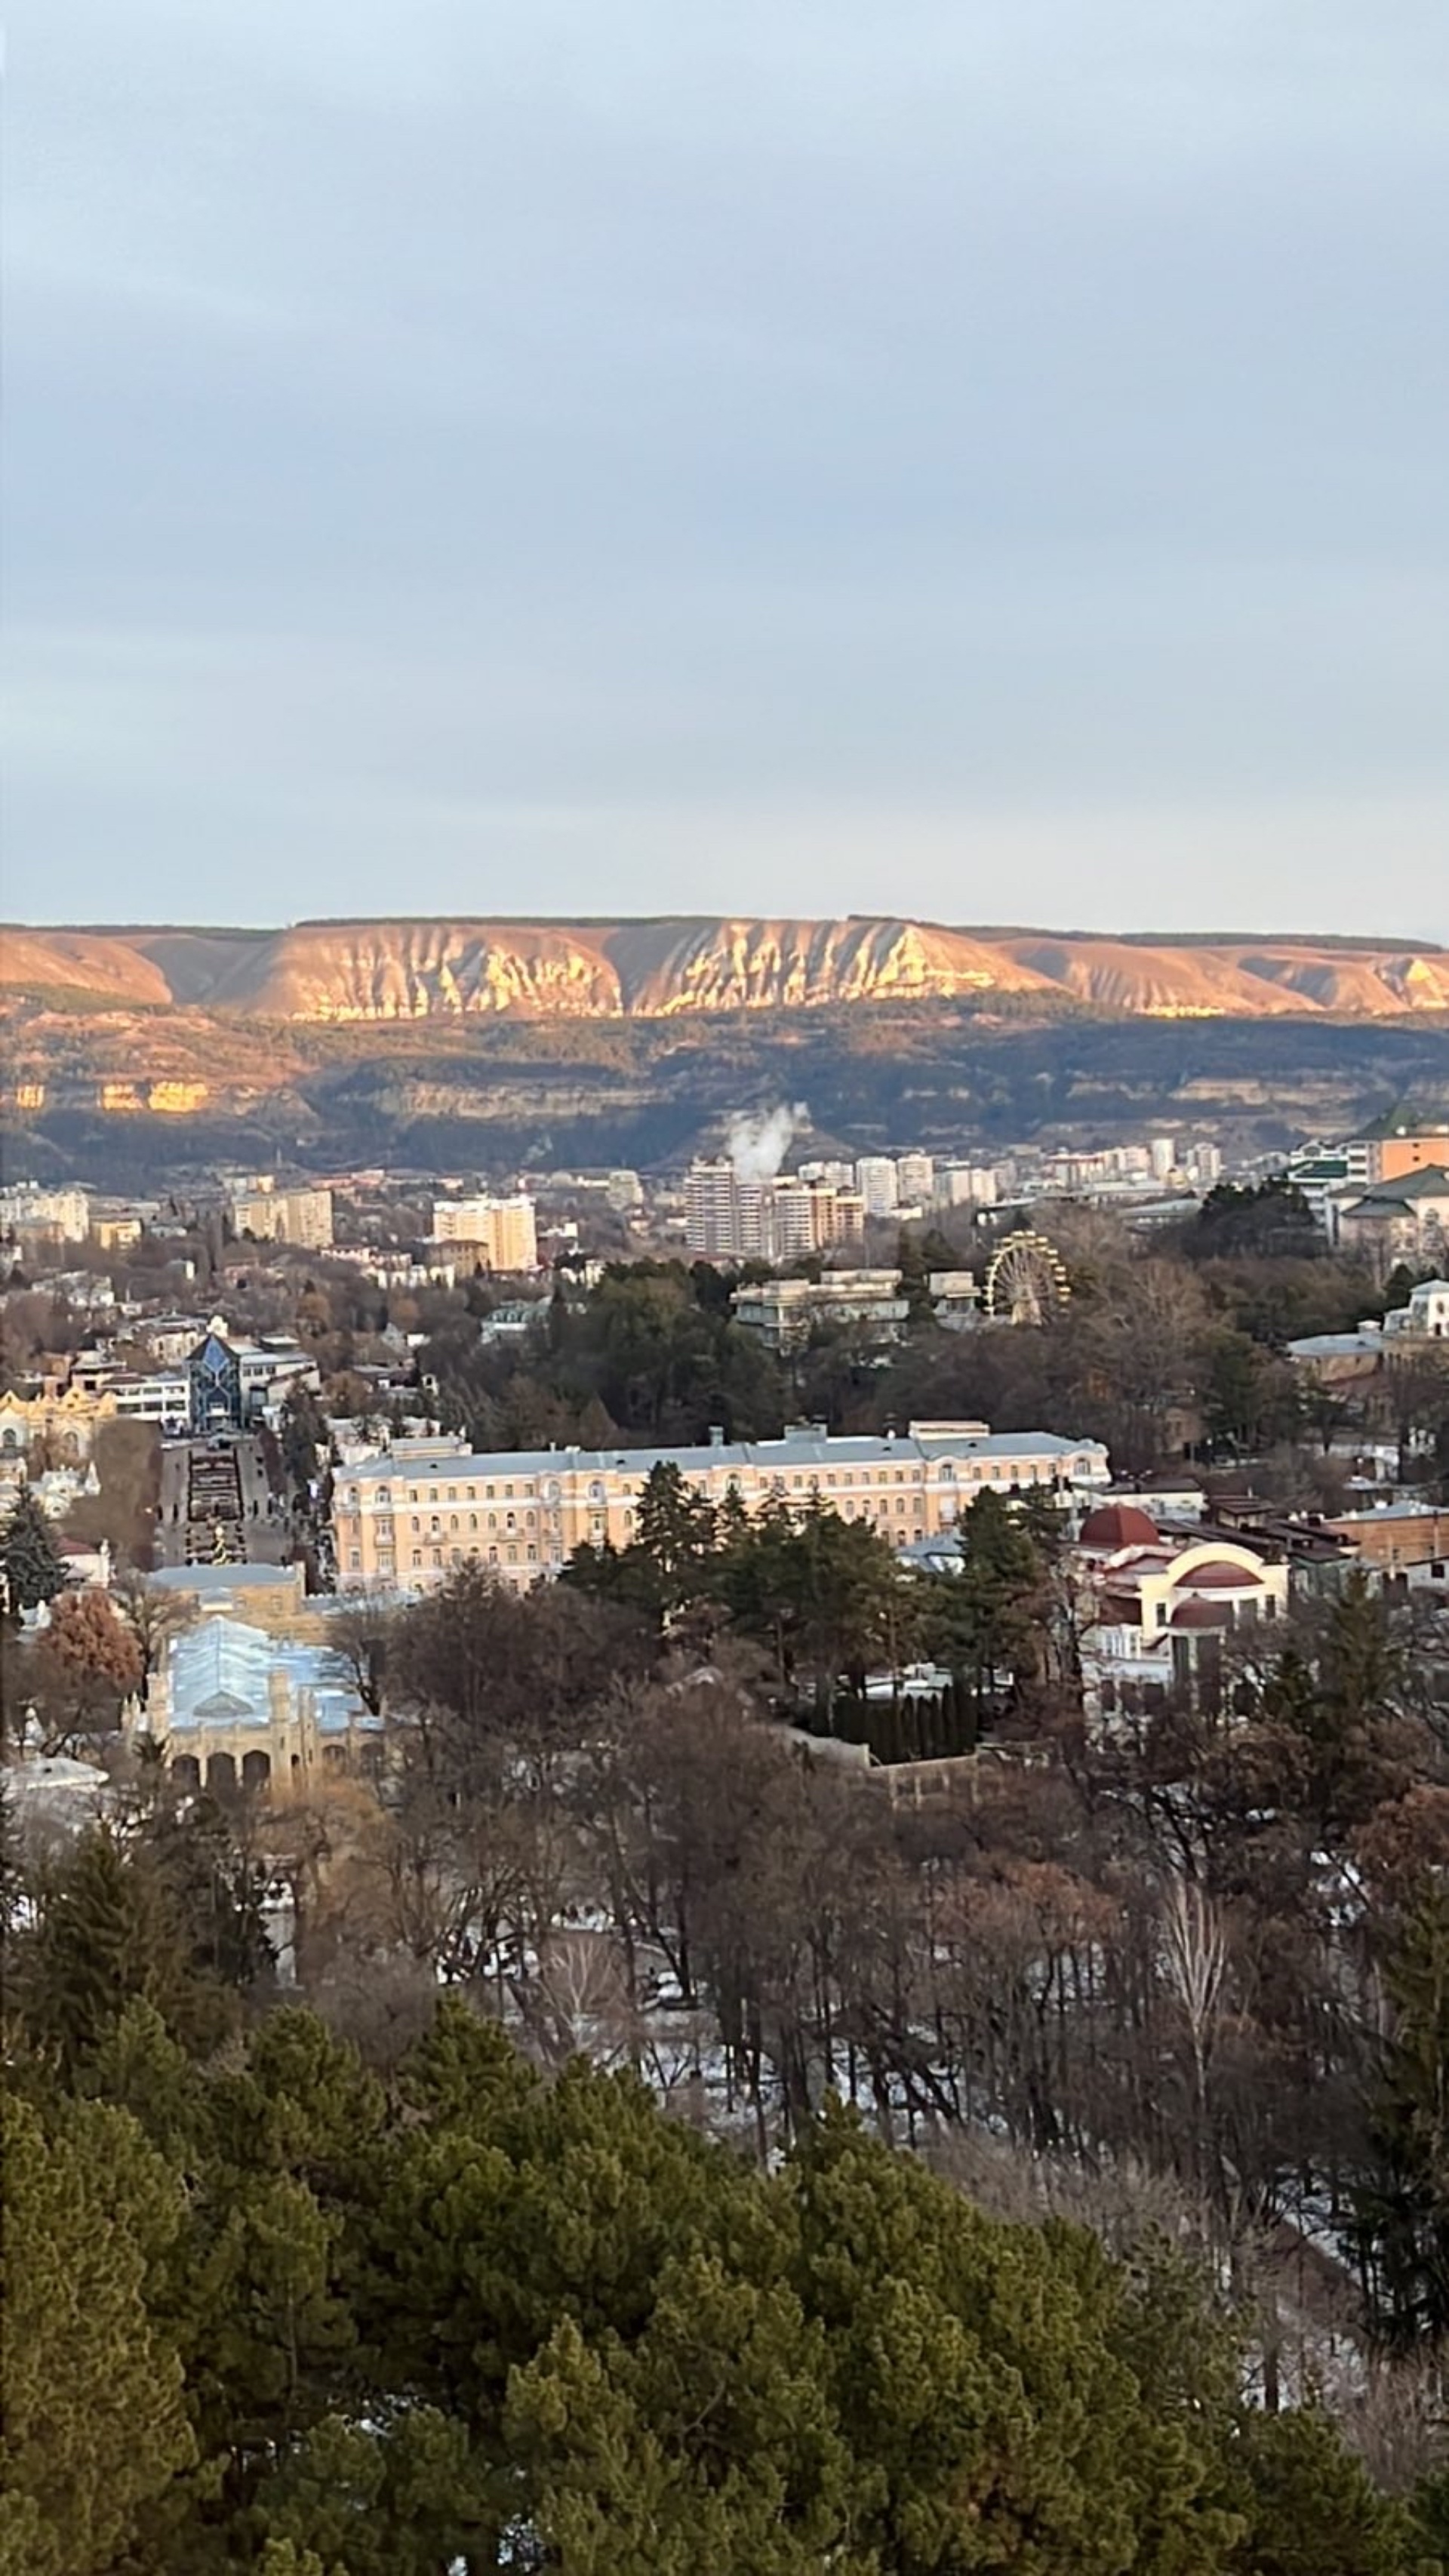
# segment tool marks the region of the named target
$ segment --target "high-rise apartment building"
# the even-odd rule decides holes
[[[535,1205],[525,1194],[508,1197],[476,1196],[432,1203],[432,1241],[463,1247],[483,1266],[495,1272],[518,1272],[535,1270],[538,1262]]]
[[[235,1194],[230,1201],[230,1222],[236,1236],[250,1235],[254,1240],[278,1242],[314,1250],[329,1249],[333,1239],[333,1201],[330,1189],[305,1187],[280,1191],[268,1185]]]
[[[973,1205],[983,1207],[996,1205],[998,1196],[998,1176],[994,1167],[978,1167],[963,1163],[951,1163],[938,1170],[935,1177],[935,1204],[942,1209]]]
[[[858,1196],[823,1183],[791,1177],[759,1181],[741,1179],[727,1159],[694,1164],[686,1178],[686,1247],[692,1259],[788,1261],[861,1241],[863,1210]]]
[[[899,1204],[900,1192],[897,1164],[893,1158],[886,1156],[869,1156],[858,1160],[855,1169],[856,1188],[862,1198],[867,1217],[879,1219],[889,1218]]]
[[[766,1241],[765,1200],[773,1184],[742,1180],[727,1158],[694,1163],[685,1179],[686,1243],[691,1258],[770,1258]]]
[[[934,1197],[935,1168],[933,1158],[922,1152],[910,1152],[898,1157],[897,1172],[899,1200],[904,1204],[929,1207]]]
[[[84,1241],[89,1227],[89,1203],[85,1190],[66,1188],[47,1189],[31,1183],[18,1183],[0,1192],[0,1232],[13,1236],[28,1236],[46,1242]]]

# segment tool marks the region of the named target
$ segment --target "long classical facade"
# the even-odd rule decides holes
[[[815,1429],[793,1430],[779,1440],[733,1445],[718,1437],[705,1447],[586,1451],[577,1448],[410,1458],[383,1457],[339,1470],[333,1497],[338,1588],[434,1590],[462,1563],[475,1559],[520,1590],[557,1571],[581,1543],[629,1545],[644,1481],[656,1463],[672,1462],[693,1489],[717,1504],[733,1489],[748,1512],[776,1497],[803,1507],[815,1496],[848,1519],[864,1519],[900,1548],[952,1526],[981,1490],[1088,1492],[1108,1483],[1108,1456],[1102,1444],[1036,1431],[993,1434],[983,1422],[914,1422],[905,1436],[831,1437]]]

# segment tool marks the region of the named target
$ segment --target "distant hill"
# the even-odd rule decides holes
[[[196,927],[20,927],[3,932],[0,984],[62,1006],[67,993],[129,1007],[194,1009],[302,1024],[450,1021],[471,1017],[549,1019],[663,1018],[744,1010],[838,1009],[866,1003],[963,999],[1073,1007],[1143,1018],[1322,1016],[1366,1020],[1449,1013],[1449,952],[1429,944],[1289,936],[1253,939],[1203,934],[1178,938],[955,928],[901,918],[783,919],[676,916],[592,921],[423,919],[304,922],[276,931]]]

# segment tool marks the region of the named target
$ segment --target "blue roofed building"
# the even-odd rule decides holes
[[[239,1787],[280,1796],[306,1794],[325,1774],[380,1767],[384,1723],[365,1708],[346,1659],[325,1645],[287,1641],[219,1609],[212,1611],[172,1638],[145,1715],[146,1729],[166,1744],[168,1767],[177,1786],[226,1794]]]

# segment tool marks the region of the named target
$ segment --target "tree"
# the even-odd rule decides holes
[[[10,1990],[33,2042],[52,2051],[67,2077],[84,2068],[130,2000],[152,2003],[170,2031],[188,2044],[203,2047],[216,2043],[231,2019],[223,1989],[196,1960],[205,1932],[185,1921],[163,1875],[143,1853],[127,1849],[103,1826],[91,1829],[41,1877],[34,1892],[37,1918],[25,1941],[16,1944]]]
[[[842,1673],[860,1685],[871,1664],[882,1656],[896,1664],[907,1602],[892,1547],[864,1521],[845,1521],[816,1495],[800,1510],[781,1499],[771,1500],[751,1519],[742,1515],[727,1522],[714,1589],[742,1632],[770,1646],[782,1680],[791,1683],[800,1670],[809,1674],[819,1694],[829,1694]]]
[[[67,1581],[65,1565],[57,1552],[46,1515],[27,1487],[21,1493],[0,1540],[0,1570],[3,1574],[7,1609],[12,1619],[57,1597]]]
[[[1437,2344],[1449,2333],[1449,1894],[1430,1886],[1410,1914],[1385,1980],[1395,2020],[1381,2055],[1370,2111],[1370,2164],[1358,2197],[1355,2239],[1365,2270],[1376,2328],[1389,2345],[1410,2350],[1426,2339]]]
[[[145,2143],[129,2115],[97,2104],[57,2104],[47,2117],[29,2100],[0,2100],[6,2209],[0,2378],[4,2397],[0,2466],[0,2567],[5,2576],[96,2576],[120,2564],[138,2538],[143,2517],[195,2457],[184,2406],[181,2359],[147,2310],[148,2279],[182,2233],[186,2207],[180,2179]]]
[[[159,1666],[167,1642],[185,1623],[187,1614],[184,1602],[178,1595],[146,1579],[143,1573],[133,1570],[123,1574],[115,1592],[119,1608],[138,1650],[141,1665],[135,1694],[143,1711],[148,1705],[150,1683]]]
[[[922,1594],[922,1628],[932,1652],[960,1676],[978,1710],[995,1693],[998,1675],[1009,1675],[1008,1687],[1017,1692],[1037,1668],[1044,1596],[1044,1565],[1036,1544],[1003,1497],[988,1489],[980,1494],[957,1525],[963,1559],[960,1571],[930,1581]]]
[[[80,1737],[117,1726],[122,1705],[139,1687],[143,1670],[140,1646],[102,1591],[89,1589],[64,1593],[55,1600],[48,1625],[34,1648],[35,1703],[41,1718],[46,1750],[53,1752]]]
[[[345,1660],[363,1706],[374,1716],[382,1714],[391,1651],[394,1643],[398,1614],[392,1605],[372,1599],[340,1605],[329,1615],[326,1642]]]
[[[656,1461],[642,1487],[637,1515],[634,1547],[647,1564],[659,1609],[666,1614],[679,1608],[706,1587],[708,1566],[716,1545],[715,1512],[707,1497],[690,1487],[675,1460]]]

